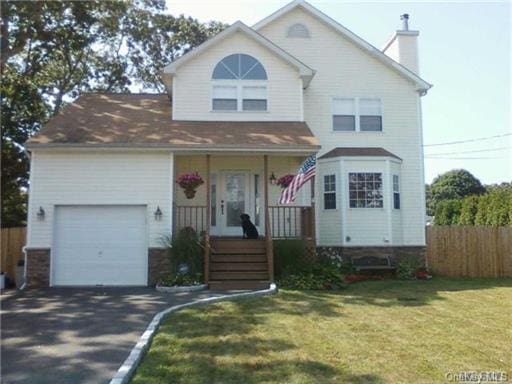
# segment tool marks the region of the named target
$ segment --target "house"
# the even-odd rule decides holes
[[[212,288],[263,286],[273,279],[273,239],[306,238],[320,253],[333,250],[346,258],[367,253],[396,257],[422,257],[425,244],[425,205],[423,167],[421,99],[431,86],[418,75],[417,31],[409,30],[407,14],[402,16],[404,24],[381,51],[303,0],[294,1],[251,27],[239,21],[161,70],[167,94],[84,94],[49,121],[41,131],[26,143],[31,156],[30,190],[26,252],[28,286],[139,285],[154,284],[165,269],[166,257],[161,238],[188,226],[205,235],[205,275]],[[295,174],[302,161],[312,154],[317,154],[317,173],[312,186],[305,185],[292,205],[278,205],[281,189],[274,181],[283,175]],[[196,172],[205,182],[190,199],[176,183],[178,175]],[[239,215],[249,213],[263,239],[241,242]]]

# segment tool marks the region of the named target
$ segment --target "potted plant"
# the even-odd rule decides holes
[[[19,290],[24,283],[24,271],[25,261],[22,259],[21,259],[17,261],[15,280],[17,290],[18,288]]]
[[[287,188],[295,176],[291,174],[288,174],[283,176],[278,179],[276,184],[280,186],[283,189]]]
[[[196,171],[195,173],[187,173],[183,174],[178,177],[176,182],[184,191],[185,196],[189,199],[194,198],[198,187],[204,183],[204,181]]]

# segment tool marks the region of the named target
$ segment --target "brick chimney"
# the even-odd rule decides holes
[[[409,30],[409,14],[402,14],[400,17],[402,24],[401,29],[396,31],[389,41],[387,43],[382,50],[382,52],[419,76],[418,49],[418,44],[417,42],[419,31],[413,30]]]

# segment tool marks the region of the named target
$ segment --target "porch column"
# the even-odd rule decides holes
[[[208,153],[206,156],[206,211],[206,221],[205,237],[204,252],[204,276],[205,284],[208,284],[209,280],[209,272],[210,240],[210,235],[211,213],[211,199],[210,166],[210,156]]]
[[[269,276],[270,281],[273,282],[274,280],[274,266],[273,249],[272,236],[270,224],[269,209],[269,204],[268,181],[268,155],[264,155],[264,177],[263,181],[264,189],[264,201],[265,223],[265,228],[266,250],[268,264]]]

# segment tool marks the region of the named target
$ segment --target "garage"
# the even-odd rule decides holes
[[[147,251],[146,206],[112,206],[55,206],[54,238],[51,258],[52,280],[52,286],[136,286],[147,285]]]

